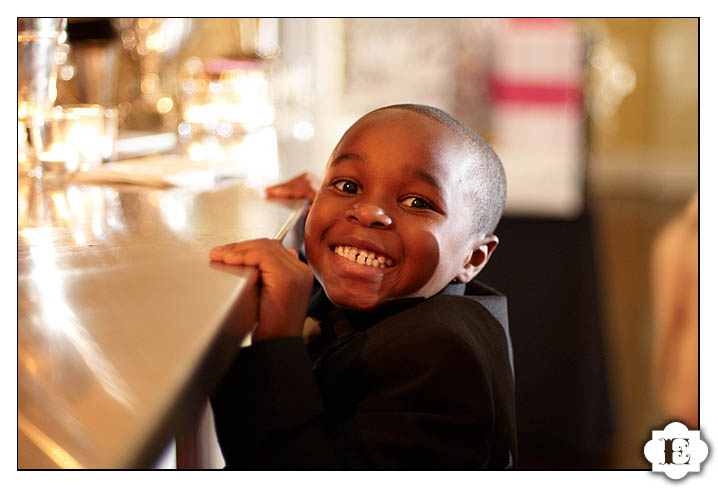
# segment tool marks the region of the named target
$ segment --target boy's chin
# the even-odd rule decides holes
[[[375,309],[383,304],[383,301],[379,297],[370,295],[363,294],[349,293],[345,290],[335,291],[325,290],[327,296],[333,304],[343,308],[358,311],[369,311]]]

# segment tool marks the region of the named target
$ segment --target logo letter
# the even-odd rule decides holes
[[[674,438],[673,441],[673,452],[672,456],[674,464],[681,465],[686,465],[690,464],[690,455],[687,450],[689,445],[689,440],[684,438]]]
[[[668,477],[675,480],[683,478],[688,472],[700,472],[700,464],[708,457],[708,445],[700,439],[700,432],[696,430],[688,430],[685,425],[678,422],[673,422],[668,424],[664,430],[652,430],[652,439],[644,445],[644,454],[651,463],[653,472],[663,472]]]

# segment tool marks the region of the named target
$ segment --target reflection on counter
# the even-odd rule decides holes
[[[109,233],[121,232],[125,226],[123,211],[117,190],[108,187],[68,184],[54,184],[30,178],[18,179],[18,233],[21,238],[31,235],[53,232],[53,228],[70,231],[75,243],[82,246],[105,239]]]
[[[128,385],[122,379],[71,309],[67,306],[68,300],[65,296],[64,280],[55,260],[55,249],[51,234],[41,230],[33,235],[33,245],[29,247],[29,261],[32,267],[23,278],[35,286],[28,289],[27,300],[35,305],[33,314],[27,314],[25,301],[21,301],[18,312],[26,319],[22,333],[49,336],[46,343],[56,349],[66,350],[64,355],[58,356],[50,352],[28,352],[29,359],[43,359],[52,363],[76,356],[81,359],[105,391],[124,407],[133,411],[134,398]],[[76,390],[80,385],[60,386],[61,390]],[[61,383],[66,381],[50,373],[49,378]],[[74,348],[75,356],[70,353],[70,348]],[[27,345],[33,342],[22,342]]]
[[[106,186],[69,184],[57,186],[27,178],[19,180],[18,195],[18,228],[20,256],[28,252],[33,264],[46,246],[56,251],[67,252],[75,251],[81,248],[83,253],[93,253],[92,248],[106,242],[121,243],[132,239],[155,238],[168,232],[177,239],[182,239],[197,191],[178,189],[171,191],[123,186],[116,188]],[[131,215],[129,222],[125,215]]]

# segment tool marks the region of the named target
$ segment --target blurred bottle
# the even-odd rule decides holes
[[[34,176],[34,170],[37,165],[36,146],[41,142],[43,114],[54,105],[57,95],[57,79],[58,65],[56,57],[61,40],[65,34],[66,18],[17,18],[18,34],[18,56],[17,60],[18,76],[17,84],[18,122],[18,174]]]
[[[233,24],[233,32],[235,40],[234,56],[247,57],[256,57],[265,59],[272,58],[278,55],[280,51],[279,44],[279,20],[275,18],[239,18]]]
[[[117,84],[117,76],[119,45],[118,36],[109,18],[89,19],[77,19],[69,18],[67,27],[68,35],[72,48],[72,58],[75,68],[74,86],[78,103],[100,104],[106,107],[115,105],[115,91]]]
[[[59,43],[59,39],[65,28],[66,18],[17,18],[18,32],[18,118],[22,119],[35,112],[45,110],[52,107],[57,97],[57,90],[56,85],[58,64],[55,57]]]

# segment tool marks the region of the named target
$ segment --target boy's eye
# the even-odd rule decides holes
[[[435,209],[429,202],[424,199],[417,197],[408,197],[399,202],[402,204],[412,208],[427,209]]]
[[[348,180],[336,180],[332,185],[340,191],[344,193],[352,194],[356,194],[360,193],[359,187],[355,182]]]

